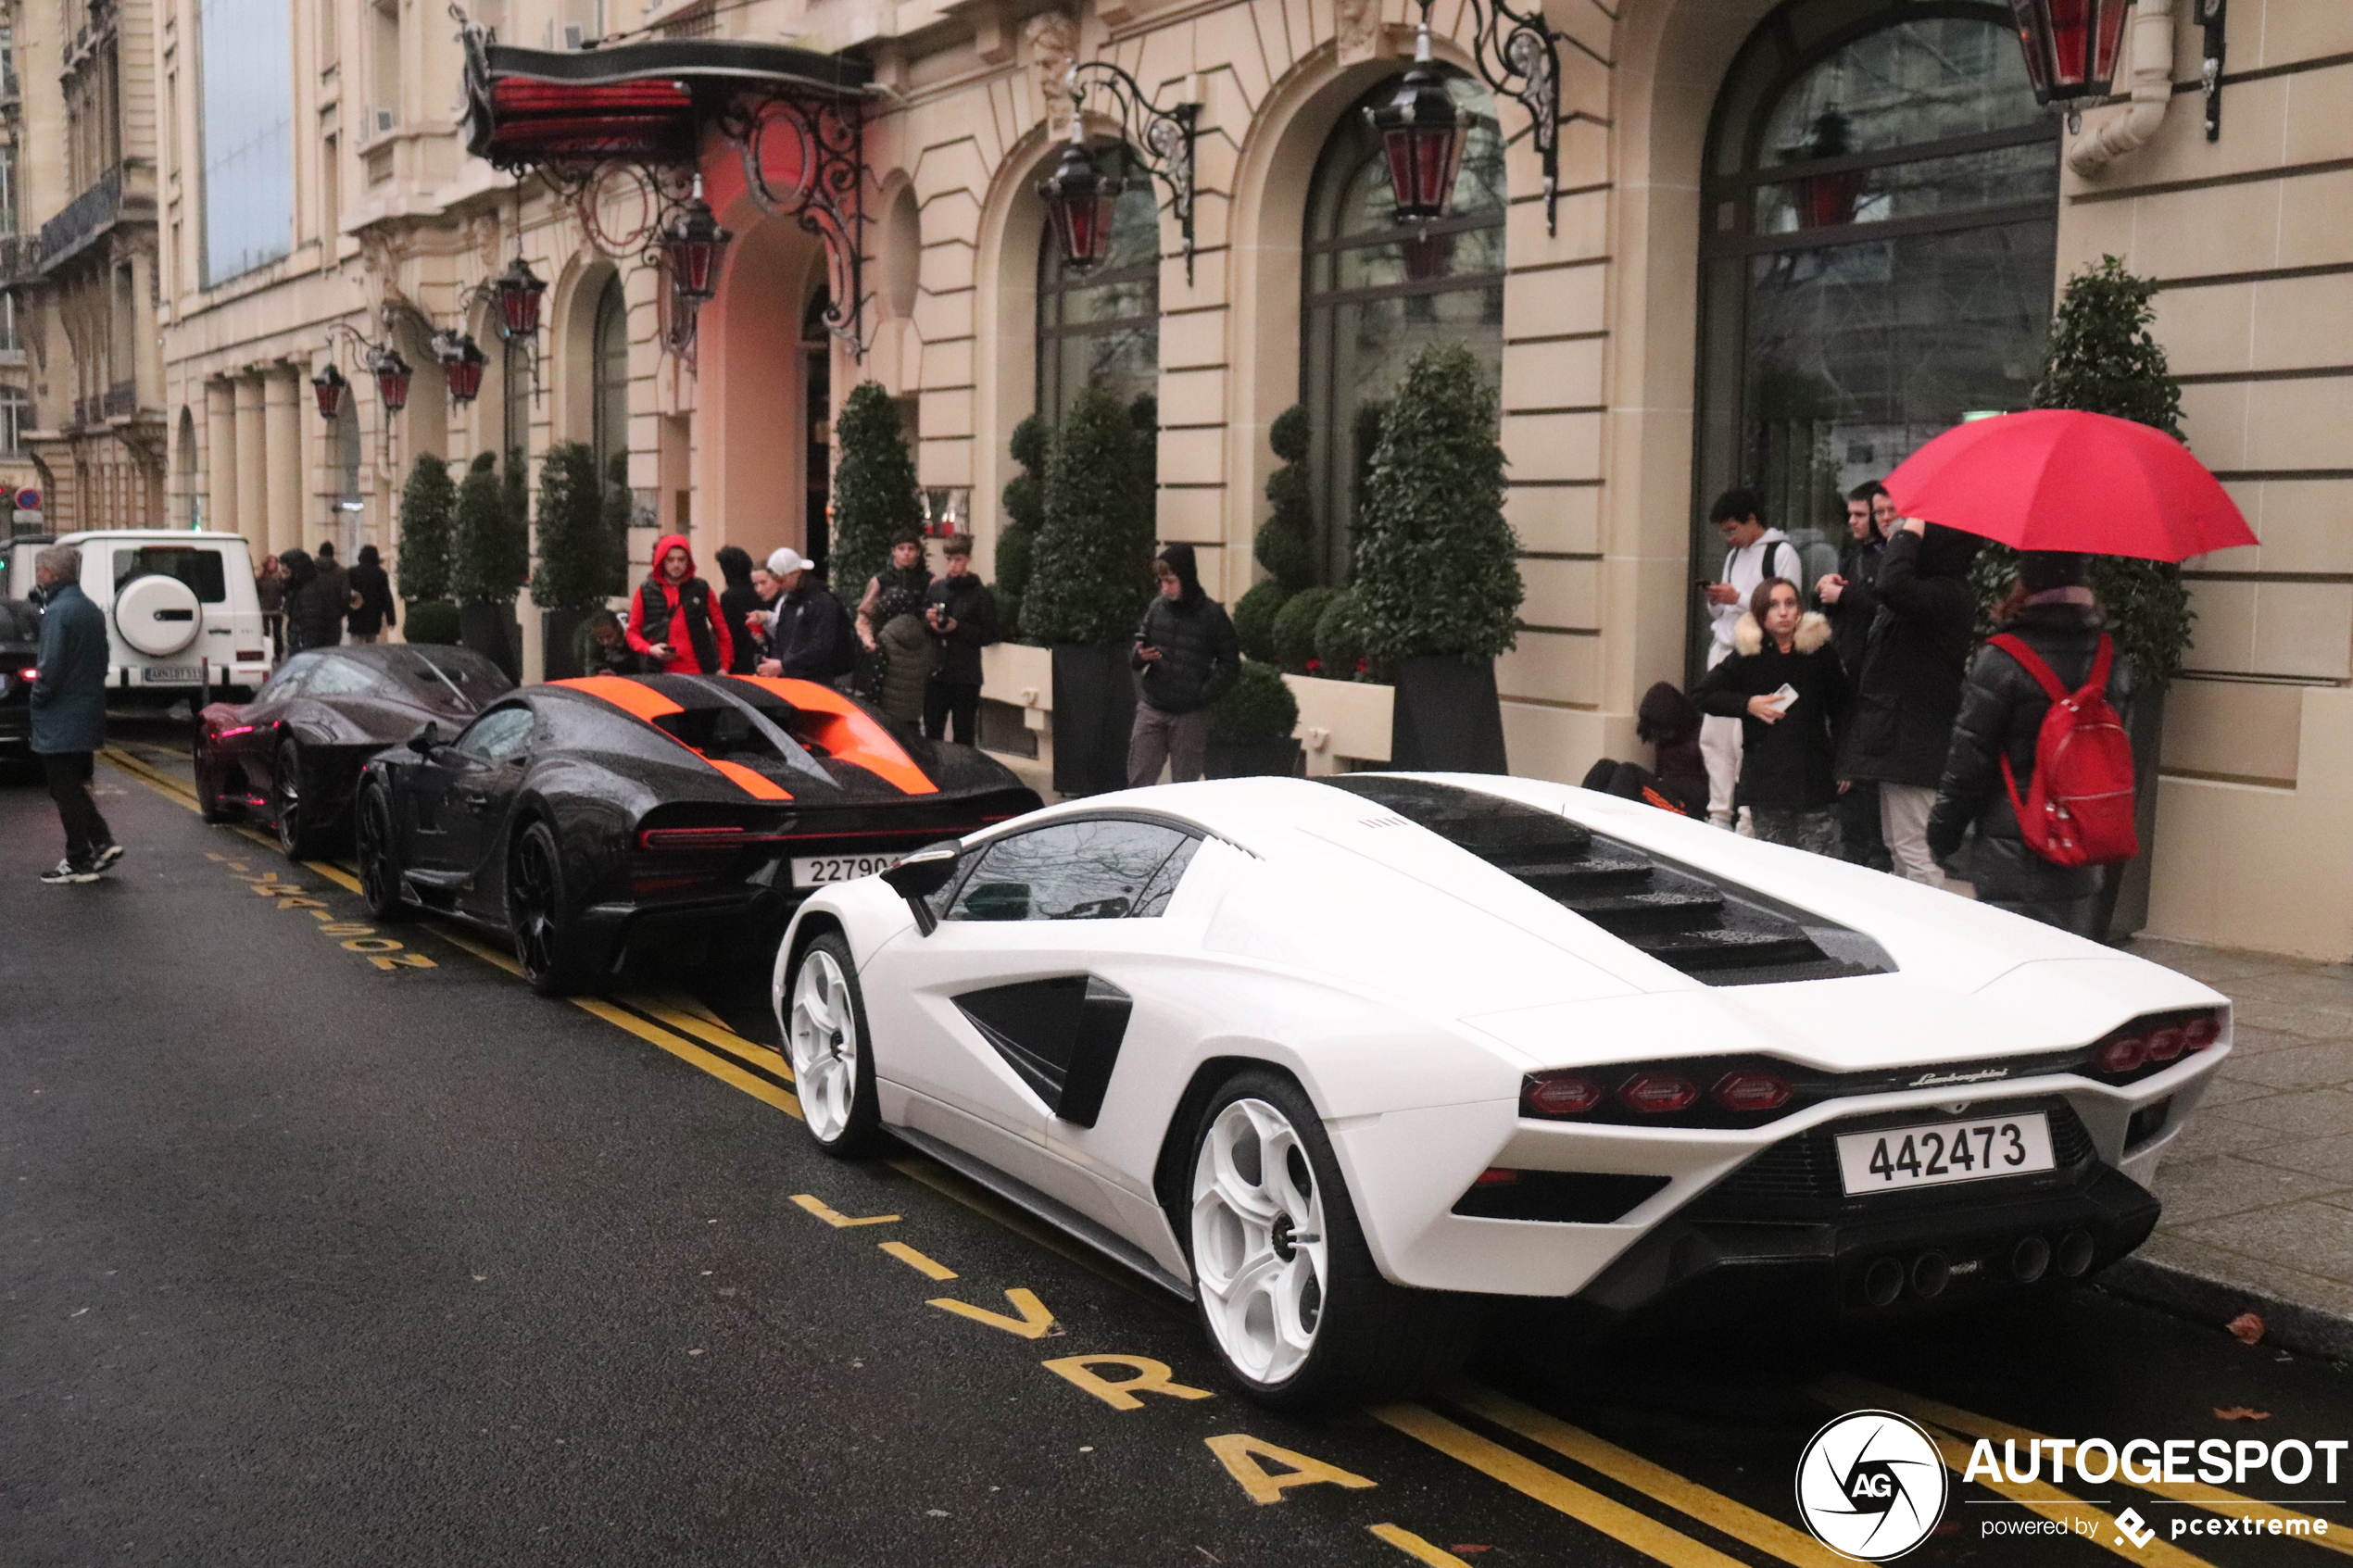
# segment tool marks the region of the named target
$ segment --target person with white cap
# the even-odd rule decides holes
[[[812,573],[812,563],[788,546],[771,552],[764,573],[754,574],[764,603],[749,613],[746,621],[765,639],[766,650],[755,670],[761,676],[804,679],[829,684],[853,668],[857,651],[849,616],[837,599]]]

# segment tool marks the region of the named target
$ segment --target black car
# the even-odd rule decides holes
[[[0,763],[28,764],[31,761],[30,696],[35,676],[39,637],[39,611],[22,600],[0,598]]]
[[[465,648],[424,644],[341,646],[301,653],[284,662],[248,704],[217,703],[201,710],[193,743],[195,787],[206,821],[221,822],[243,816],[271,822],[287,855],[304,859],[327,851],[348,834],[348,809],[366,759],[421,732],[430,722],[455,732],[514,685],[493,662]]]
[[[435,729],[368,762],[357,807],[359,854],[364,897],[379,920],[419,908],[454,914],[508,934],[535,989],[553,996],[597,984],[639,958],[697,959],[774,941],[790,911],[813,887],[881,870],[910,850],[1038,809],[1040,798],[1002,764],[972,747],[937,743],[856,699],[812,682],[735,676],[659,675],[575,679],[525,688],[500,701],[450,739]]]

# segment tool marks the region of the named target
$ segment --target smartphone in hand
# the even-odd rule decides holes
[[[1781,713],[1785,714],[1795,702],[1800,695],[1793,685],[1785,682],[1775,691],[1768,695],[1768,700]]]

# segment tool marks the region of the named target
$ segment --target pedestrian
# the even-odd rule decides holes
[[[714,559],[722,574],[724,586],[720,595],[720,610],[727,624],[733,650],[728,669],[729,673],[749,674],[753,671],[759,650],[745,619],[747,612],[759,606],[760,596],[752,580],[752,562],[748,551],[730,544],[715,551]]]
[[[933,577],[924,560],[924,548],[921,534],[906,530],[893,539],[888,565],[869,579],[862,591],[857,616],[857,634],[860,642],[869,652],[877,648],[877,633],[884,621],[875,614],[879,596],[893,586],[911,591],[920,605]]]
[[[609,608],[599,608],[590,612],[574,633],[573,651],[575,663],[585,676],[631,676],[644,672],[644,659],[630,646],[620,617]]]
[[[66,841],[65,858],[39,880],[53,885],[94,882],[124,854],[91,795],[94,753],[103,746],[109,640],[105,615],[81,590],[82,552],[72,546],[52,546],[35,557],[35,581],[44,598],[37,658],[38,673],[30,694],[31,751],[41,759],[47,785],[58,812]]]
[[[1895,514],[1892,497],[1881,483],[1869,480],[1850,492],[1845,502],[1850,537],[1835,571],[1818,581],[1816,594],[1831,623],[1832,641],[1851,683],[1859,680],[1869,628],[1879,607],[1872,583]],[[1833,809],[1840,824],[1842,859],[1885,872],[1894,865],[1879,826],[1880,800],[1876,781],[1853,780]]]
[[[1237,633],[1225,608],[1200,587],[1194,546],[1181,543],[1165,545],[1152,564],[1157,590],[1138,628],[1131,662],[1141,673],[1127,768],[1130,788],[1156,784],[1164,763],[1176,783],[1201,779],[1204,769],[1212,706],[1239,678],[1240,659]]]
[[[1632,762],[1605,759],[1597,762],[1582,781],[1582,787],[1647,803],[1693,818],[1704,818],[1708,810],[1709,781],[1699,740],[1704,716],[1689,696],[1670,682],[1657,682],[1645,694],[1637,708],[1637,739],[1654,747],[1655,771]]]
[[[287,551],[279,558],[285,576],[284,615],[287,656],[315,648],[337,646],[342,633],[345,608],[321,581],[321,575],[311,556],[298,547]]]
[[[354,604],[347,569],[338,560],[333,542],[329,540],[321,542],[315,558],[319,583],[327,601],[335,608],[336,625],[334,642],[341,643],[344,620]]]
[[[1706,674],[1695,694],[1705,713],[1736,719],[1743,724],[1743,759],[1735,799],[1750,810],[1756,838],[1831,857],[1838,853],[1837,822],[1831,809],[1840,792],[1836,771],[1837,725],[1845,712],[1851,689],[1825,616],[1804,610],[1799,586],[1785,578],[1768,578],[1752,594],[1750,611],[1735,625],[1734,652]]]
[[[774,604],[755,613],[768,650],[757,667],[757,674],[831,684],[856,666],[858,641],[846,610],[827,587],[818,581],[809,560],[788,546],[771,553],[766,568],[782,590]]]
[[[724,673],[732,665],[733,648],[725,618],[714,606],[708,583],[697,576],[689,542],[684,533],[659,538],[651,555],[651,571],[632,598],[631,614],[625,633],[630,648],[646,657],[663,673]]]
[[[1751,489],[1734,488],[1721,494],[1710,508],[1709,520],[1724,541],[1727,550],[1718,580],[1700,583],[1713,623],[1713,636],[1706,664],[1710,670],[1732,654],[1735,631],[1757,585],[1770,576],[1803,583],[1803,567],[1796,551],[1783,533],[1766,524],[1761,498]],[[1702,723],[1701,743],[1709,778],[1708,817],[1717,825],[1730,828],[1735,822],[1734,797],[1741,770],[1742,721],[1734,718],[1709,715]]]
[[[952,739],[957,745],[977,745],[977,715],[983,680],[981,648],[999,640],[998,615],[992,593],[971,569],[973,542],[966,534],[949,538],[944,545],[945,575],[933,583],[925,595],[925,620],[934,645],[934,659],[924,698],[924,732],[934,741],[949,736],[952,719]]]
[[[872,602],[869,613],[876,631],[870,696],[886,714],[912,724],[922,722],[933,653],[931,639],[923,615],[923,596],[901,584],[886,585]]]
[[[384,632],[396,623],[396,607],[388,576],[382,565],[377,546],[363,544],[347,577],[354,604],[346,620],[353,644],[373,644],[379,642]]]
[[[1981,646],[1969,670],[1926,836],[1930,850],[1941,863],[1957,854],[1971,823],[1978,831],[1969,876],[1979,900],[2085,936],[2094,936],[2102,866],[2062,867],[2044,859],[2023,839],[2013,798],[2026,798],[2036,762],[2037,742],[2051,699],[2039,681],[2007,649]],[[2041,658],[2070,694],[2086,684],[2106,636],[2081,554],[2029,551],[2019,561],[2023,602],[2001,627]],[[2104,691],[2108,702],[2127,723],[2137,675],[2129,659],[2114,658]]]
[[[279,557],[272,554],[264,557],[254,573],[257,598],[263,619],[265,630],[271,641],[273,660],[284,657],[283,603],[285,585],[283,570]]]
[[[1925,828],[1944,771],[1973,633],[1977,605],[1967,573],[1982,540],[1941,525],[1907,519],[1892,533],[1877,568],[1874,591],[1881,604],[1872,623],[1853,710],[1840,748],[1839,775],[1844,780],[1875,782],[1881,789],[1881,830],[1897,874],[1940,889],[1946,881],[1929,848]]]

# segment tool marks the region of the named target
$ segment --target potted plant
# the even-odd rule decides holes
[[[836,427],[840,449],[833,490],[833,528],[827,571],[831,587],[854,611],[870,579],[888,564],[892,540],[902,533],[921,531],[925,519],[915,465],[906,445],[898,407],[881,383],[868,380],[850,390]]]
[[[602,498],[602,521],[606,534],[606,580],[602,590],[607,599],[628,594],[629,531],[635,521],[635,500],[629,483],[627,452],[614,452],[608,464]]]
[[[2111,941],[2131,935],[2146,923],[2166,690],[2192,646],[2194,615],[2177,566],[2133,558],[2095,556],[2089,563],[2093,588],[2119,652],[2132,660],[2139,683],[2128,721],[2134,762],[2139,855],[2104,879],[2096,930]],[[2080,409],[2135,420],[2183,441],[2179,385],[2171,377],[2165,351],[2149,332],[2156,282],[2130,273],[2118,257],[2109,256],[2069,279],[2032,397],[2033,407]],[[1972,565],[1981,608],[1980,636],[1993,633],[1991,608],[2007,596],[2016,573],[2017,554],[2006,546],[1989,544]]]
[[[1498,399],[1477,358],[1459,344],[1434,344],[1417,353],[1382,418],[1355,524],[1354,613],[1368,660],[1394,674],[1392,760],[1399,769],[1503,772],[1507,763],[1492,661],[1516,643],[1516,614],[1524,593],[1516,564],[1516,540],[1503,514],[1503,455],[1496,443]]]
[[[513,680],[521,676],[516,651],[508,633],[513,604],[529,568],[527,539],[516,525],[509,493],[498,473],[497,454],[484,451],[472,459],[458,491],[452,536],[450,587],[458,602],[462,643],[494,661]]]
[[[552,445],[543,459],[537,510],[537,564],[531,580],[532,596],[543,614],[543,664],[547,680],[581,675],[574,658],[573,636],[588,613],[603,605],[611,575],[610,543],[594,453],[585,443],[567,441]]]
[[[1254,557],[1266,576],[1245,592],[1230,611],[1243,652],[1250,658],[1272,662],[1279,660],[1274,639],[1276,621],[1292,596],[1313,585],[1316,575],[1313,517],[1306,461],[1311,446],[1312,425],[1305,405],[1294,405],[1277,417],[1270,428],[1269,444],[1283,464],[1269,475],[1265,491],[1272,509],[1254,537]]]
[[[1336,596],[1334,589],[1313,586],[1290,596],[1276,617],[1272,627],[1275,661],[1286,674],[1321,675],[1325,672],[1317,653],[1315,637],[1322,616]]]
[[[1302,747],[1293,734],[1299,721],[1298,702],[1276,668],[1264,662],[1245,660],[1236,682],[1213,705],[1204,774],[1211,779],[1265,775],[1294,776],[1302,771]]]
[[[446,459],[429,452],[417,456],[401,495],[396,566],[399,593],[406,604],[401,633],[407,642],[452,643],[457,640],[457,611],[448,596],[455,491]]]
[[[1007,521],[998,536],[995,557],[996,582],[991,589],[999,607],[1000,623],[1009,636],[1026,637],[1020,608],[1031,580],[1037,536],[1043,519],[1045,477],[1052,445],[1051,429],[1034,414],[1024,419],[1012,433],[1011,454],[1023,470],[1003,488],[1002,501]]]
[[[1023,608],[1025,632],[1053,648],[1054,789],[1066,796],[1090,795],[1125,787],[1126,753],[1136,697],[1128,662],[1133,633],[1152,590],[1153,507],[1148,477],[1151,459],[1138,422],[1114,396],[1090,388],[1074,401],[1053,446],[1047,470],[1043,513]]]
[[[1337,591],[1317,620],[1315,632],[1315,656],[1321,678],[1342,681],[1371,680],[1370,663],[1358,618],[1355,592],[1353,588]]]

